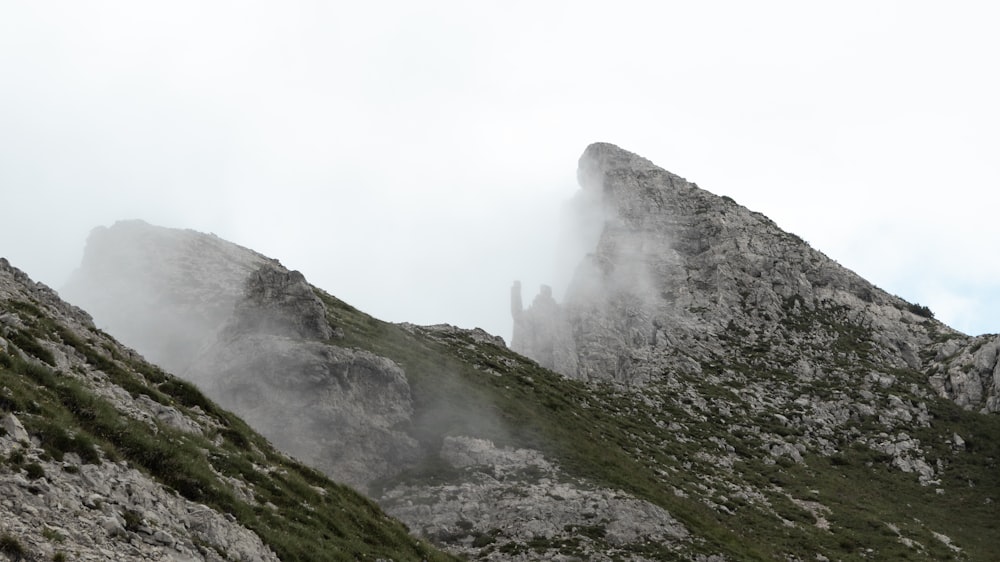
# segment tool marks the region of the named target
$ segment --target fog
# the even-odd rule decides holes
[[[88,231],[124,218],[212,233],[275,258],[338,297],[381,319],[428,324],[446,322],[510,337],[509,287],[518,278],[530,296],[545,282],[559,299],[581,250],[560,251],[566,205],[577,195],[576,160],[590,142],[608,141],[763,214],[888,291],[928,306],[944,321],[968,333],[1000,331],[1000,263],[989,256],[1000,235],[995,215],[999,190],[1000,79],[993,70],[1000,45],[998,8],[987,2],[947,6],[919,2],[841,3],[828,8],[793,2],[617,3],[472,3],[174,2],[162,5],[101,1],[82,3],[3,3],[0,14],[0,254],[38,280],[60,289],[79,263]]]
[[[367,321],[358,313],[324,300],[299,272],[292,272],[245,248],[195,231],[157,227],[141,221],[120,221],[110,228],[98,228],[90,235],[83,267],[75,271],[62,295],[89,310],[98,325],[169,372],[196,384],[213,401],[237,414],[279,448],[336,479],[362,490],[439,454],[444,436],[461,432],[502,441],[510,436],[487,392],[464,377],[473,368],[426,345],[426,336],[415,335],[407,346],[382,356],[356,348],[353,338],[364,337]],[[382,328],[367,340],[370,346],[394,349],[393,339],[408,338],[405,327]],[[446,334],[452,329],[439,327],[429,333]]]

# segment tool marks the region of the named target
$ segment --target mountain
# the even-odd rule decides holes
[[[278,262],[218,238],[191,231],[157,228],[137,220],[92,232],[82,264],[63,293],[96,313],[104,327],[169,371],[194,382],[221,405],[236,412],[285,451],[357,488],[389,473],[390,466],[414,457],[414,440],[394,427],[408,422],[412,409],[408,386],[399,368],[382,357],[329,344],[336,331],[328,325],[324,304],[299,273],[286,271]]]
[[[0,558],[15,560],[112,560],[235,561],[400,559],[453,559],[408,535],[406,529],[360,495],[280,453],[239,419],[220,408],[189,383],[171,376],[94,327],[90,317],[0,258],[0,501]]]
[[[863,559],[990,560],[1000,545],[997,336],[966,337],[935,320],[930,310],[886,293],[733,200],[713,195],[633,154],[605,143],[587,148],[579,163],[580,192],[573,201],[580,244],[591,246],[561,304],[546,289],[525,309],[517,283],[511,293],[515,329],[509,350],[501,339],[477,329],[387,323],[368,316],[266,257],[208,235],[127,221],[92,233],[81,267],[63,294],[92,313],[99,325],[205,390],[209,397],[242,416],[283,451],[364,492],[417,533],[454,553],[481,560],[840,560]]]
[[[843,371],[842,364],[851,368],[908,369],[926,372],[933,390],[965,407],[986,413],[1000,411],[1000,365],[997,361],[998,336],[967,337],[934,320],[930,310],[886,293],[781,229],[764,216],[744,208],[730,198],[713,195],[635,155],[606,143],[590,145],[581,158],[579,172],[581,191],[576,198],[579,218],[601,217],[603,225],[596,247],[578,267],[563,304],[558,306],[545,287],[527,310],[522,310],[518,285],[513,293],[514,329],[512,348],[567,376],[587,380],[609,380],[637,386],[655,380],[664,369],[680,367],[700,374],[708,364],[734,364],[756,356],[792,362],[798,379],[819,368]]]

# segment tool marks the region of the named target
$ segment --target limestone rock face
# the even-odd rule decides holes
[[[61,458],[53,458],[44,440],[27,430],[19,417],[37,418],[37,414],[6,412],[0,418],[0,458],[8,461],[0,464],[0,532],[17,540],[26,560],[51,560],[57,552],[74,560],[148,560],[219,561],[226,559],[253,562],[278,561],[277,557],[254,532],[217,510],[182,497],[125,461],[114,462],[99,453],[85,459],[75,452],[65,452]],[[0,336],[12,337],[19,330],[21,345],[57,364],[61,378],[70,379],[130,418],[153,427],[159,422],[199,435],[215,428],[209,419],[195,419],[150,399],[146,394],[134,399],[65,342],[44,341],[36,346],[26,345],[23,333],[38,321],[27,313],[0,312]],[[87,338],[125,358],[127,352],[107,336],[97,333],[87,314],[61,301],[53,290],[32,280],[0,257],[0,311],[6,311],[9,302],[37,307],[47,321],[61,326],[66,339]],[[10,366],[6,356],[15,355],[30,363],[38,361],[11,344],[0,351],[1,366]],[[5,410],[11,406],[12,380],[5,371],[0,386]]]
[[[393,474],[414,461],[417,443],[398,427],[407,427],[413,412],[410,390],[404,372],[391,360],[363,351],[343,348],[321,341],[278,334],[329,334],[329,328],[308,327],[309,321],[293,322],[297,318],[307,318],[323,305],[319,300],[296,299],[286,302],[286,295],[276,290],[272,298],[253,293],[238,304],[232,323],[223,328],[216,343],[207,349],[190,375],[224,406],[237,412],[281,449],[343,482],[362,489],[372,480]],[[263,276],[284,280],[288,273],[276,274],[271,266],[264,266],[270,271]],[[258,288],[260,277],[255,274],[248,284]],[[265,330],[247,329],[259,326],[259,320],[268,326]],[[303,307],[308,314],[297,316],[293,312]],[[281,301],[290,308],[281,310]]]
[[[333,334],[328,322],[323,304],[316,296],[302,274],[296,271],[288,271],[273,264],[265,264],[250,274],[245,281],[244,295],[235,303],[235,311],[226,329],[231,335],[246,334],[265,334],[303,339],[326,340],[331,338]]]
[[[579,162],[578,218],[601,232],[595,247],[578,266],[563,302],[558,305],[545,290],[527,310],[520,310],[520,292],[511,300],[515,318],[512,348],[572,378],[644,386],[668,368],[680,367],[697,373],[706,364],[733,357],[745,345],[765,346],[775,354],[795,355],[807,370],[829,364],[835,349],[845,361],[862,355],[884,368],[936,369],[935,389],[967,408],[996,411],[995,346],[978,343],[930,318],[925,310],[879,289],[765,218],[725,197],[716,196],[642,158],[609,144],[597,143],[587,148]],[[948,342],[952,362],[945,366],[937,351],[944,340]],[[958,354],[978,344],[976,359]]]
[[[552,295],[550,287],[544,286],[529,308],[524,311],[521,301],[521,285],[517,281],[512,288],[512,314],[514,322],[514,331],[511,348],[535,360],[544,367],[562,373],[575,373],[578,367],[575,345],[567,320]]]
[[[223,561],[217,552],[225,552],[228,559],[250,562],[278,561],[277,556],[266,547],[255,533],[233,522],[217,511],[177,496],[137,470],[118,463],[82,464],[76,459],[57,461],[41,459],[41,450],[29,450],[27,458],[42,470],[46,477],[30,480],[20,474],[0,472],[0,513],[4,520],[4,532],[9,536],[19,537],[26,551],[46,553],[49,561],[56,552],[74,552],[73,559],[86,560],[129,559],[202,561]],[[9,437],[0,437],[0,452],[10,453],[18,449]],[[135,517],[139,522],[130,523],[127,517]]]
[[[96,314],[98,326],[116,335],[125,344],[140,351],[146,358],[173,373],[184,373],[203,347],[212,341],[217,330],[231,315],[236,301],[242,297],[246,279],[262,265],[275,262],[253,251],[213,236],[187,230],[158,228],[142,221],[118,221],[111,227],[97,227],[90,233],[81,265],[60,292],[68,300]],[[155,315],[156,322],[149,321],[150,315]]]
[[[579,560],[613,560],[606,552],[629,545],[654,543],[669,553],[691,543],[690,532],[664,509],[620,491],[596,487],[578,479],[570,478],[537,450],[496,447],[491,441],[462,436],[444,439],[440,457],[463,474],[461,483],[436,486],[401,485],[386,491],[380,501],[390,513],[421,533],[449,546],[455,551],[478,560],[566,560],[564,542],[575,541],[574,554]],[[537,546],[533,552],[519,556],[489,547],[496,542],[530,542]],[[588,538],[584,530],[598,528],[600,533]],[[628,560],[641,561],[652,558],[633,555]]]
[[[391,360],[334,345],[337,335],[328,320],[325,307],[301,273],[285,269],[278,262],[210,235],[152,226],[136,220],[96,229],[90,236],[83,263],[64,292],[93,313],[96,321],[169,369],[199,385],[213,399],[242,416],[281,449],[326,472],[335,479],[362,488],[374,480],[402,471],[414,458],[417,443],[403,431],[412,416],[410,390],[404,373]]]
[[[1000,412],[1000,335],[984,335],[974,338],[956,337],[934,347],[936,351],[928,363],[931,386],[942,396],[948,397],[964,408],[978,410],[984,412]]]

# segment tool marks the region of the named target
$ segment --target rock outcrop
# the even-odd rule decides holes
[[[60,291],[67,300],[97,312],[98,325],[116,335],[125,344],[141,351],[146,358],[173,373],[185,373],[204,347],[213,340],[219,326],[229,319],[236,303],[242,297],[247,278],[262,265],[275,262],[253,251],[216,237],[189,230],[158,228],[139,220],[118,221],[111,227],[97,227],[90,233],[80,267]]]
[[[690,544],[690,533],[665,510],[622,491],[596,487],[567,475],[536,450],[497,448],[491,441],[466,437],[449,437],[444,440],[440,456],[463,475],[459,480],[436,486],[401,485],[386,492],[379,502],[391,513],[424,535],[455,546],[459,553],[485,560],[534,560],[572,556],[588,560],[611,560],[624,554],[624,547],[644,542],[658,544],[662,553],[675,552]],[[487,548],[499,541],[512,546],[505,552]],[[633,555],[632,560],[651,559]]]
[[[126,463],[104,462],[97,464],[83,463],[78,455],[68,452],[61,461],[45,458],[45,450],[9,434],[0,438],[0,454],[23,458],[24,471],[9,472],[0,470],[0,528],[8,537],[15,538],[26,553],[50,561],[59,552],[73,560],[119,560],[208,561],[238,560],[248,562],[278,561],[278,557],[268,549],[254,532],[236,523],[218,511],[178,496]]]
[[[92,232],[83,263],[64,292],[76,302],[93,311],[99,324],[205,390],[211,398],[240,415],[282,449],[338,480],[363,489],[372,481],[393,475],[414,462],[417,443],[398,428],[407,427],[413,409],[406,377],[393,361],[333,344],[338,332],[328,321],[325,307],[300,272],[287,270],[276,261],[208,234],[157,227],[138,221],[126,221]]]
[[[905,368],[936,372],[933,387],[966,408],[997,412],[996,346],[967,337],[932,319],[930,311],[884,292],[780,228],[764,216],[704,190],[638,156],[605,143],[588,146],[579,163],[580,200],[600,209],[596,212],[579,206],[581,220],[600,221],[601,235],[592,253],[579,265],[563,303],[558,305],[545,289],[528,310],[519,310],[520,294],[515,297],[512,348],[572,378],[644,386],[672,365],[698,370],[702,364],[733,359],[733,337],[748,345],[762,345],[820,369],[831,362],[830,350],[840,348],[846,356],[859,356],[852,344],[865,345],[864,356],[885,369]],[[851,334],[817,324],[821,317],[851,327]]]
[[[523,308],[520,282],[515,282],[512,288],[511,299],[511,307],[514,327],[511,348],[535,360],[544,367],[562,373],[576,373],[578,366],[578,360],[574,342],[566,316],[556,302],[552,295],[551,287],[544,285],[527,310]]]
[[[923,354],[929,358],[926,362],[926,368],[930,375],[930,384],[940,395],[951,399],[964,408],[978,410],[984,412],[1000,412],[1000,335],[985,335],[972,338],[954,335],[945,341],[931,348]]]
[[[391,360],[360,350],[344,348],[327,342],[335,334],[326,317],[326,309],[299,272],[290,272],[274,264],[266,264],[248,276],[244,297],[237,301],[232,318],[220,328],[215,342],[206,349],[187,374],[224,406],[238,413],[283,450],[343,482],[362,489],[374,480],[391,476],[416,461],[418,443],[399,428],[409,425],[413,412],[409,386],[403,370]]]
[[[215,280],[213,287],[232,307],[228,314],[213,314],[208,322],[202,313],[180,306],[170,312],[180,328],[189,320],[206,339],[198,342],[158,342],[159,348],[181,349],[183,359],[171,362],[222,405],[235,411],[282,450],[335,478],[364,490],[376,484],[374,496],[390,514],[453,551],[483,559],[563,559],[571,552],[596,560],[653,560],[642,554],[644,544],[654,540],[666,552],[688,551],[694,544],[689,532],[665,509],[635,495],[570,475],[536,449],[499,447],[477,435],[485,428],[503,433],[502,425],[483,410],[458,415],[462,393],[447,400],[437,395],[448,370],[467,367],[449,363],[447,348],[459,339],[474,349],[504,349],[503,340],[479,330],[462,330],[448,325],[383,327],[376,331],[408,335],[414,347],[436,344],[443,347],[415,354],[405,345],[398,352],[425,367],[405,371],[395,360],[353,346],[380,342],[358,340],[357,326],[376,322],[308,285],[302,275],[237,247],[220,252],[224,271],[213,271],[208,249],[192,242],[193,234],[128,222],[93,236],[86,257],[112,267],[103,244],[132,260],[111,287],[131,294],[154,293],[119,304],[114,314],[104,308],[110,299],[73,290],[80,302],[92,307],[99,322],[106,318],[113,334],[123,329],[117,317],[155,319],[162,303],[195,301],[205,292],[202,283],[175,272],[185,251],[201,246],[196,266],[182,269]],[[439,458],[462,476],[450,482],[413,480],[405,475]],[[519,362],[499,357],[497,368],[483,368],[489,377],[502,377]],[[78,286],[94,285],[92,265],[84,265],[74,281]],[[422,379],[419,412],[411,383],[414,375]],[[114,233],[131,234],[136,227],[146,230],[142,235],[116,241]],[[453,510],[458,509],[467,517],[456,531]],[[146,249],[128,248],[130,239],[140,240]],[[184,296],[186,283],[192,283],[194,295]],[[153,258],[159,254],[175,256],[168,262]],[[169,286],[150,279],[171,279]],[[581,532],[594,535],[580,542]]]

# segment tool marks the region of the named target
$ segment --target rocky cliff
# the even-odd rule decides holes
[[[97,228],[91,233],[83,263],[63,292],[68,298],[94,311],[104,328],[128,341],[169,370],[195,383],[223,406],[232,409],[282,449],[339,480],[363,489],[373,480],[401,471],[415,456],[415,442],[396,428],[407,425],[412,411],[407,380],[392,360],[330,344],[338,332],[328,324],[325,307],[301,274],[284,268],[279,263],[240,246],[194,231],[160,228],[138,221],[122,221],[109,228]]]
[[[236,417],[218,408],[192,386],[161,371],[94,327],[88,314],[60,300],[56,294],[0,259],[0,556],[12,560],[67,560],[276,561],[280,559],[339,560],[361,557],[407,559],[448,558],[417,541],[365,499],[280,454]]]
[[[186,372],[205,345],[212,341],[218,326],[229,318],[237,300],[241,297],[244,282],[252,272],[266,263],[275,262],[250,250],[209,235],[189,230],[153,228],[142,220],[119,221],[112,228],[98,227],[91,232],[80,267],[60,291],[69,301],[84,304],[86,308],[100,311],[101,325],[111,329],[124,344],[141,351],[150,361],[175,373]]]
[[[764,216],[740,206],[728,197],[716,196],[638,156],[606,143],[588,146],[579,163],[578,219],[601,232],[598,242],[578,268],[562,304],[557,304],[545,287],[528,310],[521,311],[519,286],[515,284],[513,348],[568,376],[588,380],[607,380],[642,386],[673,367],[698,372],[707,364],[739,360],[748,347],[766,348],[770,358],[792,358],[801,373],[867,361],[883,369],[909,368],[927,373],[936,392],[968,408],[986,412],[998,412],[997,337],[970,338],[936,321],[929,310],[886,293],[781,229]]]

